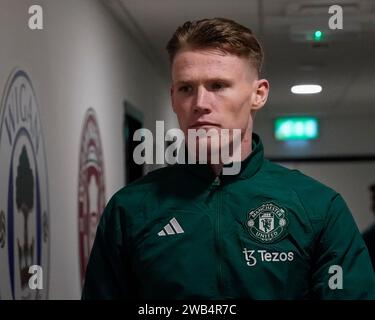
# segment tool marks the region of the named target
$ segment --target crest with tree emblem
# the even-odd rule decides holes
[[[21,69],[16,69],[11,73],[3,94],[0,106],[0,161],[1,165],[0,176],[0,270],[2,271],[0,285],[0,295],[2,299],[18,299],[22,300],[35,299],[47,299],[49,284],[49,250],[50,246],[49,235],[49,199],[47,169],[42,127],[38,101],[30,78],[26,72]],[[32,288],[30,284],[31,274],[29,268],[36,265],[40,267],[43,272],[43,288]]]

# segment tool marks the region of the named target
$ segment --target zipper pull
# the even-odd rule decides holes
[[[220,186],[221,185],[221,181],[219,176],[217,176],[212,184],[214,186]]]

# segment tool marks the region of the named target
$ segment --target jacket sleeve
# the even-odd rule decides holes
[[[97,299],[118,299],[131,298],[132,294],[131,290],[130,259],[129,250],[124,242],[125,236],[124,232],[121,227],[121,210],[116,207],[113,197],[106,207],[101,217],[97,230],[96,235],[90,255],[89,261],[86,270],[84,283],[81,300]]]
[[[312,277],[312,288],[313,296],[318,299],[375,299],[375,278],[368,252],[362,237],[358,229],[350,211],[341,195],[337,194],[333,199],[331,203],[326,217],[323,223],[323,228],[318,236],[317,243],[315,250]]]

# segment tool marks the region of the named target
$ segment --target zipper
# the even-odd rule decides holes
[[[220,176],[217,176],[214,181],[212,185],[214,188],[216,192],[217,203],[216,210],[216,230],[215,235],[216,249],[218,260],[218,268],[217,272],[218,286],[221,297],[223,296],[223,284],[222,265],[222,261],[221,257],[222,257],[221,251],[220,222],[221,210],[222,196],[221,191],[217,189],[221,186],[221,181]]]

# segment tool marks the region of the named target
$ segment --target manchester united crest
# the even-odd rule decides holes
[[[11,74],[2,99],[0,122],[0,161],[1,165],[0,176],[0,293],[1,299],[46,299],[48,295],[49,251],[49,202],[47,168],[42,129],[37,98],[29,76],[25,71],[17,69]],[[30,267],[38,265],[43,270],[42,289],[35,289],[30,286]]]
[[[101,214],[104,209],[105,203],[104,165],[103,160],[102,148],[99,129],[94,109],[90,108],[87,112],[85,117],[81,139],[80,157],[79,164],[79,191],[78,200],[79,222],[79,239],[80,259],[81,283],[83,282],[90,253],[95,237],[97,227]]]
[[[256,209],[249,212],[247,216],[246,227],[250,234],[254,239],[263,243],[272,243],[282,239],[287,233],[287,229],[288,223],[287,214],[285,210],[272,203],[265,203]]]

